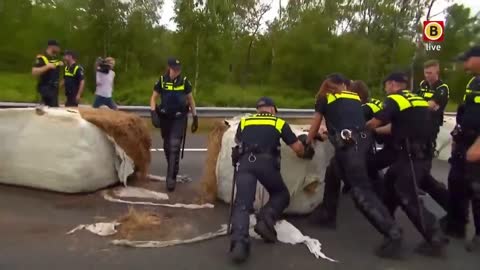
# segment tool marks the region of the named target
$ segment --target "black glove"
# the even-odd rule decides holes
[[[313,147],[310,145],[306,145],[308,146],[305,146],[304,150],[304,154],[302,158],[308,160],[312,160],[314,155],[315,155],[315,151]]]
[[[154,127],[159,128],[160,128],[161,122],[159,117],[156,111],[152,110],[151,111],[151,120]]]
[[[232,147],[231,161],[232,159],[232,165],[235,167],[238,162],[240,158],[240,149],[238,145],[234,147]]]
[[[304,145],[304,148],[307,144],[307,142],[308,136],[305,134],[301,134],[303,135],[300,135],[297,137],[300,142]]]
[[[198,117],[197,115],[193,115],[193,121],[191,127],[191,132],[194,133],[198,130]]]

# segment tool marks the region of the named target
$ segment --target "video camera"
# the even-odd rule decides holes
[[[111,69],[111,67],[105,59],[101,57],[100,57],[98,58],[97,59],[97,71],[107,74],[108,74]]]

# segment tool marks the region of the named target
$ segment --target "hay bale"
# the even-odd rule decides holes
[[[205,201],[212,202],[216,199],[217,193],[217,177],[216,172],[217,160],[221,149],[222,143],[222,138],[225,132],[228,128],[228,125],[223,121],[216,121],[214,125],[208,136],[207,151],[207,156],[203,173],[201,180],[202,194],[202,199]]]
[[[119,228],[119,234],[123,237],[127,239],[132,239],[136,233],[143,231],[151,230],[160,226],[163,222],[164,217],[162,217],[157,214],[152,212],[142,211],[136,211],[134,207],[129,207],[128,213],[119,218],[118,221],[121,224]]]
[[[140,180],[146,179],[150,162],[151,160],[150,149],[152,144],[149,130],[145,124],[139,116],[132,114],[119,111],[115,111],[108,109],[100,109],[78,108],[82,118],[96,126],[113,138],[115,141],[126,153],[133,161],[135,165],[135,170]]]

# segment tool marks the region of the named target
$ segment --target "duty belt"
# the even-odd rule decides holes
[[[410,153],[413,158],[420,159],[433,158],[434,150],[435,152],[434,142],[411,141],[409,143],[409,147],[407,147],[407,142],[406,140],[402,142],[398,144],[397,144],[395,148],[399,151],[406,153],[409,148],[410,152]]]
[[[351,145],[356,145],[358,141],[359,138],[364,139],[368,138],[367,137],[367,133],[362,130],[363,131],[361,131],[357,129],[343,129],[339,132],[334,133],[336,134],[330,136],[330,139],[333,144],[337,147],[342,148]]]
[[[263,147],[255,144],[251,145],[242,144],[240,147],[239,152],[240,155],[249,154],[264,154],[277,155],[280,153],[280,149],[277,148]]]

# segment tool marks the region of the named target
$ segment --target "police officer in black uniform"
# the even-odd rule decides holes
[[[78,107],[84,88],[85,83],[84,80],[84,71],[82,66],[77,63],[77,56],[75,52],[68,50],[64,51],[64,60],[66,64],[64,71],[64,83],[66,99],[65,107]]]
[[[156,82],[150,102],[151,114],[152,122],[154,126],[161,129],[161,133],[163,140],[163,146],[165,155],[168,165],[167,171],[166,184],[168,191],[174,191],[176,184],[176,179],[179,169],[179,162],[181,146],[185,137],[188,119],[188,112],[192,112],[193,121],[191,127],[192,134],[196,132],[198,128],[198,117],[196,112],[195,103],[192,93],[192,87],[189,81],[181,73],[181,64],[179,60],[174,58],[168,58],[168,72],[161,76],[159,81]],[[158,97],[162,98],[159,106],[155,105]]]
[[[60,48],[59,43],[55,40],[49,40],[47,48],[45,54],[41,54],[37,55],[35,64],[32,69],[32,75],[38,77],[37,91],[38,91],[41,97],[41,102],[45,105],[51,107],[59,107],[58,97],[60,74],[60,69],[63,65],[63,62],[58,59],[58,55],[60,52]]]
[[[232,220],[231,257],[234,262],[241,263],[247,259],[250,251],[249,234],[249,215],[252,211],[258,179],[269,193],[269,202],[262,208],[257,216],[257,223],[253,229],[267,242],[273,242],[277,240],[274,225],[289,204],[290,198],[289,192],[283,181],[280,171],[280,138],[293,149],[300,158],[311,159],[315,151],[310,147],[304,148],[306,144],[306,135],[301,136],[303,143],[299,140],[285,121],[275,116],[277,110],[274,101],[267,97],[261,97],[257,103],[257,114],[242,118],[237,130],[235,137],[237,145],[232,151],[232,163],[236,165],[235,179],[237,191],[233,209]]]
[[[464,61],[464,68],[475,75],[468,82],[464,98],[463,113],[461,114],[459,128],[456,143],[454,149],[459,152],[468,151],[480,135],[480,46],[474,46],[462,55],[459,59]],[[464,228],[468,211],[468,199],[471,199],[473,216],[475,228],[475,235],[472,240],[468,243],[466,247],[468,251],[480,251],[480,161],[470,160],[470,156],[466,155],[464,171],[464,175],[468,193],[463,195],[461,190],[457,197],[460,201],[457,206],[458,212],[457,214],[460,219],[458,225],[459,230]],[[467,198],[467,203],[465,206],[465,198]],[[464,157],[465,154],[461,153]]]
[[[324,179],[324,194],[322,203],[313,211],[310,217],[311,222],[317,225],[328,229],[332,229],[336,228],[336,221],[338,205],[340,194],[341,181],[344,177],[340,167],[336,164],[335,157],[331,159],[329,164],[326,169]],[[365,119],[369,120],[382,109],[382,101],[373,98],[369,98],[368,88],[364,82],[359,80],[351,82],[347,80],[346,86],[354,92],[358,94],[362,103],[362,108]],[[344,181],[343,193],[347,193],[351,188],[349,184]],[[377,170],[371,171],[369,173],[370,178],[378,178]],[[374,182],[374,188],[380,196],[378,185],[381,183]],[[348,82],[351,86],[347,86]]]
[[[449,86],[441,80],[439,76],[440,72],[440,63],[436,60],[429,60],[424,63],[424,72],[425,80],[421,81],[419,88],[415,93],[426,100],[428,102],[429,108],[432,114],[434,133],[433,141],[436,149],[436,140],[441,126],[443,126],[444,116],[444,111],[448,102],[449,96]],[[449,196],[447,188],[430,174],[422,181],[423,185],[421,188],[425,191],[444,209],[448,212],[449,204]]]
[[[357,93],[346,91],[345,78],[339,74],[332,74],[323,82],[317,95],[316,112],[309,133],[307,143],[311,143],[319,130],[323,117],[325,117],[330,140],[335,148],[335,160],[343,175],[345,180],[352,188],[350,192],[357,207],[377,230],[385,236],[388,241],[381,245],[376,252],[378,256],[387,257],[397,257],[401,251],[402,232],[389,213],[387,209],[374,191],[367,172],[367,154],[372,145],[371,135],[365,130],[365,120],[362,113],[361,100]]]
[[[368,129],[374,129],[386,123],[391,123],[391,133],[397,148],[395,160],[388,170],[385,178],[386,184],[386,191],[390,200],[388,206],[392,212],[399,204],[417,229],[427,241],[416,248],[419,253],[430,256],[439,256],[443,255],[445,240],[440,230],[437,218],[426,208],[418,195],[418,189],[416,181],[422,181],[430,172],[434,149],[432,141],[433,135],[433,128],[427,101],[407,90],[408,77],[402,73],[391,73],[384,82],[386,91],[388,95],[385,101],[383,110],[367,123]]]

